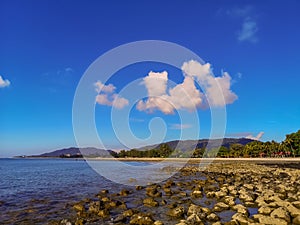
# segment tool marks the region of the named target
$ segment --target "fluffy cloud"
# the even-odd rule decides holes
[[[254,140],[260,140],[264,134],[264,132],[260,132],[257,136],[250,135],[246,136],[246,138]]]
[[[211,65],[207,63],[203,65],[196,61],[192,60],[183,64],[182,69],[186,77],[191,77],[197,80],[204,92],[207,98],[210,107],[221,107],[227,104],[231,104],[237,99],[237,95],[230,90],[231,83],[231,79],[230,75],[226,72],[223,73],[221,77],[215,77],[212,72]]]
[[[167,94],[167,89],[168,73],[165,71],[161,73],[157,73],[151,72],[143,79],[148,92],[148,98],[146,101],[140,100],[137,104],[137,109],[141,111],[147,111],[151,113],[156,109],[161,111],[166,114],[173,114],[175,109],[186,109],[191,111],[201,104],[202,100],[202,95],[199,90],[195,87],[194,80],[190,77],[186,77],[183,82],[170,89]]]
[[[106,85],[101,82],[102,81],[98,81],[93,85],[95,85],[95,89],[98,94],[96,97],[96,102],[101,105],[105,105],[114,107],[118,109],[122,109],[123,108],[129,104],[128,100],[122,97],[115,93],[114,93],[116,88],[114,85],[110,84]]]
[[[96,88],[96,90],[99,94],[101,92],[108,93],[112,93],[114,92],[116,88],[115,86],[111,84],[105,85],[100,81],[98,81],[94,84]]]
[[[188,62],[185,62],[181,68],[185,77],[183,82],[168,90],[167,91],[168,74],[166,71],[159,73],[151,72],[143,79],[143,83],[147,89],[149,98],[145,101],[141,100],[137,103],[137,109],[141,111],[153,112],[155,110],[159,110],[166,114],[173,114],[175,110],[184,109],[189,111],[193,111],[198,107],[204,107],[207,101],[211,107],[222,107],[233,102],[237,99],[237,95],[230,90],[231,82],[231,76],[226,72],[224,72],[221,77],[215,77],[212,72],[211,65],[207,63],[203,65],[196,61],[192,60]],[[195,85],[195,79],[203,90],[205,95],[199,91]]]
[[[0,77],[0,88],[8,87],[10,85],[10,81],[7,79],[3,79],[1,75]]]
[[[151,71],[143,80],[144,83],[148,91],[148,96],[150,97],[154,97],[163,95],[166,93],[168,77],[168,73],[166,71],[160,72],[162,73],[157,72],[153,72]]]
[[[248,41],[254,43],[258,41],[258,39],[256,35],[258,30],[256,21],[250,18],[248,18],[243,22],[242,27],[242,28],[238,33],[238,40],[241,41]]]

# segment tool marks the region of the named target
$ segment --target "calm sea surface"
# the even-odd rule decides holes
[[[94,171],[84,160],[54,159],[0,159],[0,224],[31,224],[39,223],[66,216],[68,209],[73,207],[69,205],[84,198],[93,196],[102,189],[108,189],[116,192],[125,187],[104,178]],[[115,168],[116,164],[112,161],[99,161],[98,163],[104,163],[107,168]],[[126,162],[135,166],[143,165],[146,163],[132,162]],[[124,173],[124,179],[127,179]]]

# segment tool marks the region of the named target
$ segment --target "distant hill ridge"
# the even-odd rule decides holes
[[[176,148],[180,149],[182,151],[186,151],[191,150],[197,148],[202,148],[208,145],[208,149],[209,147],[210,149],[220,147],[220,145],[229,148],[231,144],[240,144],[245,145],[251,142],[255,141],[256,140],[245,138],[226,138],[222,139],[213,139],[209,140],[209,139],[189,140],[182,140],[184,141],[176,140],[167,142],[154,145],[145,146],[137,149],[140,150],[146,150],[159,148],[161,145],[165,144],[169,145],[170,148],[174,150]]]
[[[231,144],[239,144],[246,145],[247,143],[255,141],[251,139],[245,138],[226,138],[222,139],[216,139],[208,140],[210,139],[190,140],[182,140],[184,141],[176,140],[153,145],[146,146],[136,149],[142,151],[153,149],[158,149],[161,145],[166,144],[172,149],[179,149],[184,152],[184,151],[188,151],[197,148],[202,148],[206,146],[209,148],[215,148],[221,146],[219,145],[229,148]],[[81,148],[75,147],[66,148],[57,150],[50,152],[37,155],[29,156],[32,157],[60,157],[65,156],[69,157],[72,156],[76,156],[99,157],[109,157],[116,154],[113,150],[109,150],[99,149],[93,147]]]
[[[69,147],[71,148],[66,148],[57,150],[50,152],[32,156],[33,157],[52,157],[71,156],[78,156],[82,155],[84,156],[103,157],[107,157],[111,156],[110,153],[114,152],[111,150],[98,149],[93,147],[82,148],[74,147]]]

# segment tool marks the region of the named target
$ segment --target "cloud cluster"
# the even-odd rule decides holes
[[[7,79],[3,79],[1,75],[0,77],[0,88],[2,88],[10,86],[10,81]]]
[[[257,141],[261,139],[264,134],[264,132],[258,132],[260,133],[256,136],[250,135],[246,136],[246,138],[254,140],[258,140]]]
[[[160,73],[151,72],[143,79],[143,83],[148,91],[148,98],[146,101],[140,100],[137,104],[137,109],[141,111],[153,112],[156,109],[161,111],[166,114],[173,114],[175,109],[186,109],[191,111],[201,104],[202,100],[202,96],[200,92],[196,87],[193,79],[189,77],[185,77],[183,83],[179,84],[172,88],[167,92],[168,72],[164,71]]]
[[[140,100],[137,104],[137,109],[141,111],[153,112],[155,110],[159,110],[166,114],[173,114],[175,110],[186,109],[184,110],[192,111],[199,107],[204,107],[207,103],[212,107],[222,107],[233,102],[237,99],[237,95],[230,90],[231,82],[231,78],[228,73],[224,72],[221,77],[214,77],[211,67],[209,63],[203,65],[196,61],[192,60],[184,63],[181,69],[184,75],[184,81],[174,87],[167,90],[168,74],[166,71],[159,73],[151,72],[142,80],[148,92],[148,100]],[[205,95],[196,88],[195,81],[196,80],[203,90]]]
[[[96,103],[100,104],[101,105],[105,105],[114,107],[118,109],[122,109],[123,108],[129,104],[128,100],[122,97],[115,93],[115,91],[116,87],[114,85],[110,84],[106,85],[101,82],[102,81],[96,81],[98,82],[94,83],[95,89],[98,94],[97,93],[96,99]]]

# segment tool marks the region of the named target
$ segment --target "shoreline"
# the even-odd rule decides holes
[[[44,160],[51,159],[76,160],[85,161],[126,161],[147,162],[187,162],[191,163],[204,162],[253,162],[255,163],[259,162],[280,162],[285,162],[283,163],[290,162],[300,162],[300,157],[296,158],[136,158],[132,157],[122,158],[106,158],[102,157],[90,158],[69,158],[49,157],[14,157],[9,159],[46,159]]]

